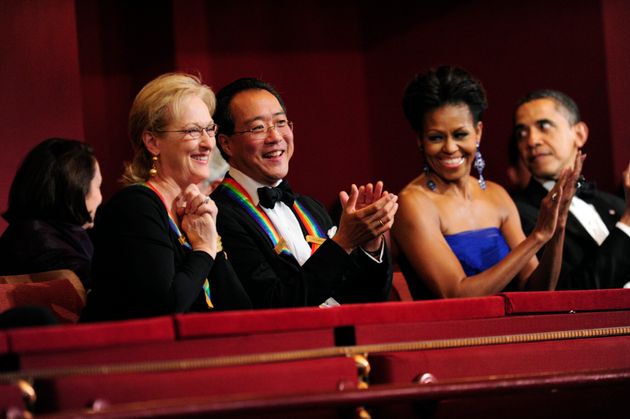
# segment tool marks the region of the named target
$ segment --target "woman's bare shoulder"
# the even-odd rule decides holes
[[[412,222],[412,224],[417,224],[423,221],[434,220],[439,222],[439,211],[431,195],[435,193],[431,191],[424,184],[420,178],[417,178],[405,186],[399,194],[399,210],[397,215],[397,219],[404,219],[408,222]],[[422,217],[417,216],[422,213]]]
[[[403,201],[411,202],[420,201],[420,202],[428,200],[431,201],[429,194],[431,193],[423,183],[421,176],[413,180],[406,185],[399,194],[399,199]]]
[[[490,181],[486,181],[487,187],[485,193],[488,194],[488,197],[496,201],[506,201],[513,202],[508,192],[500,184]]]

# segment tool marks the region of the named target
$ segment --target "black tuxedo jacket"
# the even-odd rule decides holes
[[[226,253],[255,308],[318,306],[330,297],[342,303],[387,301],[392,283],[391,257],[386,247],[382,263],[375,262],[362,251],[358,249],[349,255],[332,240],[326,240],[310,258],[301,266],[292,255],[276,254],[270,239],[240,205],[225,193],[224,186],[219,186],[212,196],[219,210],[217,221],[217,227]],[[331,218],[320,203],[308,197],[297,194],[297,199],[313,217],[324,232],[328,231],[333,225]],[[304,234],[307,234],[304,226],[300,223]]]
[[[614,226],[625,210],[625,201],[615,196],[598,190],[592,203],[598,213],[609,230],[610,234],[600,246],[588,233],[577,219],[570,212],[568,217],[564,247],[562,268],[557,289],[592,289],[621,287],[630,280],[630,237]],[[530,234],[534,228],[538,215],[541,201],[547,195],[547,190],[533,178],[525,190],[514,196],[525,234]]]

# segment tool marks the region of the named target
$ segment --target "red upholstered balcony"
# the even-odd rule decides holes
[[[136,417],[143,414],[171,417],[191,415],[226,414],[247,417],[269,416],[338,417],[366,407],[378,417],[425,416],[440,418],[458,417],[465,412],[468,417],[503,417],[514,408],[510,417],[546,417],[546,406],[556,409],[553,417],[587,417],[597,411],[612,415],[610,406],[621,406],[630,387],[630,297],[629,289],[579,292],[507,293],[485,298],[348,305],[327,309],[311,308],[180,315],[140,320],[10,330],[0,334],[0,355],[20,370],[2,372],[0,408],[31,409],[38,413],[119,417]],[[25,404],[16,382],[18,378],[32,379],[39,400]],[[360,374],[351,355],[366,354],[370,365],[363,365]],[[370,388],[362,390],[363,375],[369,373]]]

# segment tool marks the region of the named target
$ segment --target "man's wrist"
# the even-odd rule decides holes
[[[374,257],[380,256],[384,242],[384,238],[381,234],[378,238],[373,239],[361,246],[362,250]],[[379,243],[375,245],[374,243]]]

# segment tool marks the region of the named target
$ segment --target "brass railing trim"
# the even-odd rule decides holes
[[[518,343],[527,343],[560,340],[579,339],[630,335],[630,326],[556,331],[541,332],[507,335],[486,336],[419,341],[319,348],[281,352],[264,353],[176,360],[138,362],[104,365],[93,365],[24,370],[0,374],[0,383],[13,383],[20,379],[48,379],[63,376],[117,374],[149,372],[161,372],[181,370],[211,368],[304,360],[344,356],[349,357],[374,353],[445,349],[477,346],[500,345]]]

